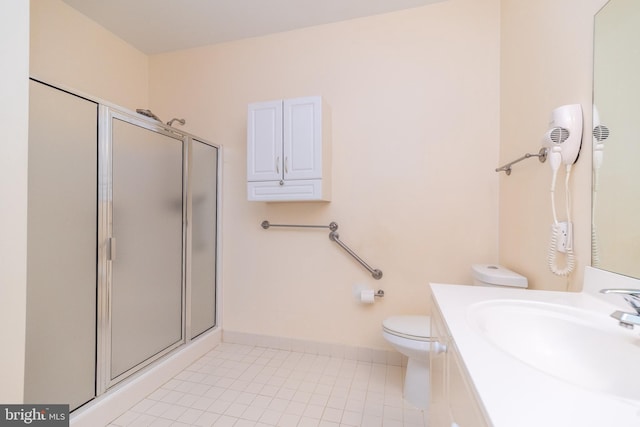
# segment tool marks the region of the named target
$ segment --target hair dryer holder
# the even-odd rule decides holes
[[[542,163],[546,162],[548,149],[543,147],[539,151],[537,154],[527,153],[521,157],[500,167],[495,169],[496,173],[497,172],[505,171],[506,175],[510,175],[512,170],[511,166],[523,160],[533,157],[538,157],[539,161]]]
[[[563,105],[553,110],[550,123],[550,128],[544,135],[542,144],[543,146],[537,154],[527,153],[521,157],[494,170],[497,172],[505,171],[506,175],[510,175],[512,170],[512,165],[526,159],[533,157],[537,157],[541,163],[545,162],[550,152],[556,154],[560,154],[561,158],[559,162],[568,166],[574,164],[577,160],[580,151],[582,140],[582,130],[583,126],[582,109],[580,104]],[[553,161],[552,168],[554,168],[557,161]],[[555,156],[553,160],[558,160]]]

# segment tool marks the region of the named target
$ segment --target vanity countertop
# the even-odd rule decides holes
[[[611,312],[619,308],[586,293],[544,291],[443,284],[431,284],[433,299],[442,314],[483,406],[494,427],[640,427],[640,401],[628,401],[569,383],[542,372],[504,352],[485,338],[472,325],[468,318],[469,308],[475,304],[493,300],[518,300],[542,302],[572,307],[608,317]],[[627,332],[634,335],[640,347],[640,335],[637,330]],[[640,359],[636,371],[630,374],[640,376]],[[622,330],[613,318],[609,318],[613,326]],[[640,396],[640,381],[635,381],[638,391]],[[603,345],[602,352],[610,351]]]

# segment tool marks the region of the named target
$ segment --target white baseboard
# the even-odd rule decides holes
[[[394,350],[366,348],[332,343],[327,343],[314,341],[263,335],[224,330],[222,338],[223,342],[257,346],[283,350],[330,356],[366,362],[385,364],[395,366],[406,366],[406,357]]]

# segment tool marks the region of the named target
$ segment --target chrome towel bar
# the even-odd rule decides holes
[[[305,228],[321,228],[330,229],[329,239],[336,243],[357,261],[366,269],[369,271],[374,279],[379,280],[383,274],[381,270],[372,268],[345,244],[339,239],[339,234],[337,233],[338,225],[336,222],[331,222],[328,226],[322,225],[302,225],[280,224],[272,224],[265,220],[261,223],[262,229],[268,229],[271,227]],[[382,295],[379,294],[375,296],[383,296],[384,294],[382,291]]]

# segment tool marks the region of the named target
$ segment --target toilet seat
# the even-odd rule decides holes
[[[396,336],[412,340],[428,342],[433,340],[430,334],[430,320],[429,316],[417,315],[402,315],[400,316],[393,316],[388,318],[383,321],[383,331]]]

